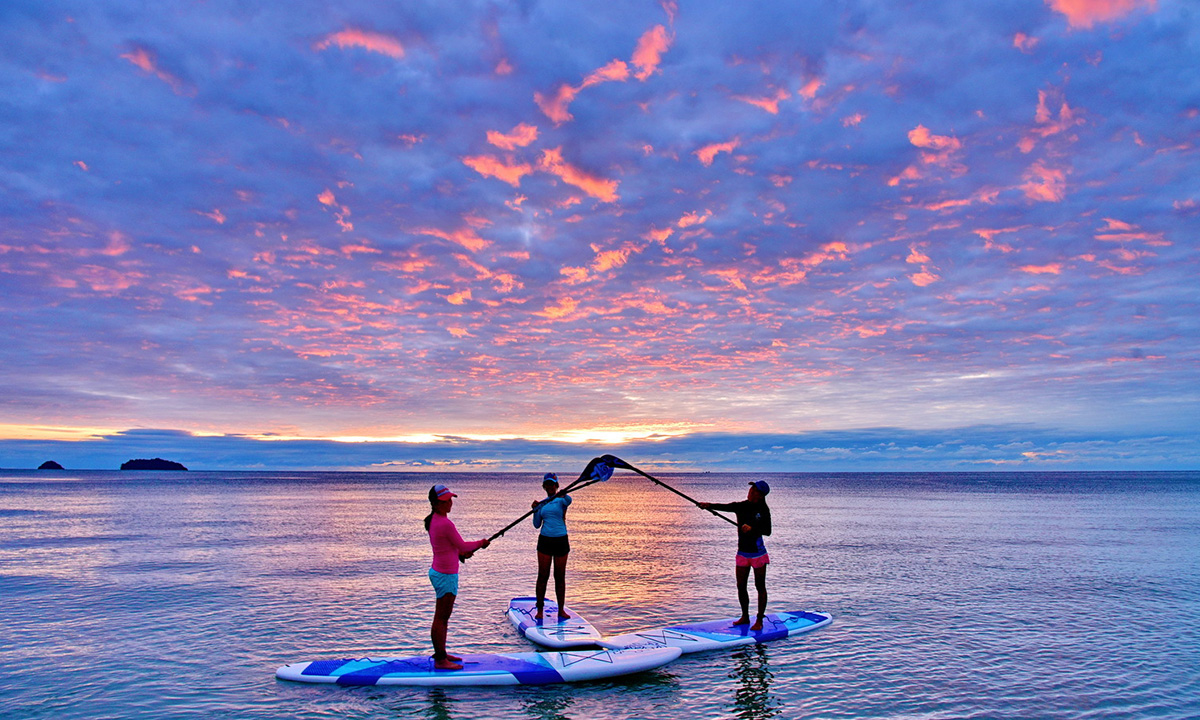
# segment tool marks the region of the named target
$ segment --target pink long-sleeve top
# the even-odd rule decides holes
[[[470,542],[463,540],[452,521],[444,514],[434,513],[429,526],[429,536],[433,551],[432,569],[440,573],[451,574],[459,572],[459,556],[482,547],[483,541],[474,541]]]

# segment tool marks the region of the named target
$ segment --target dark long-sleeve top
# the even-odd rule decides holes
[[[764,554],[766,550],[763,536],[770,535],[772,531],[770,510],[766,502],[753,502],[749,500],[738,501],[738,502],[719,504],[712,504],[708,507],[714,510],[731,511],[735,513],[738,526],[738,553],[747,556],[752,557]],[[747,525],[751,528],[748,532],[742,528]]]

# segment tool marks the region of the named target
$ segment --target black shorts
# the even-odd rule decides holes
[[[567,555],[570,551],[568,536],[564,536],[552,537],[543,535],[539,535],[537,546],[537,552],[555,557]]]

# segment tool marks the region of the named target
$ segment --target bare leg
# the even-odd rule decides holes
[[[566,612],[565,605],[566,583],[566,568],[568,555],[561,555],[553,558],[556,597],[558,602],[559,621],[569,619],[571,616]]]
[[[741,617],[733,624],[738,625],[749,624],[749,619],[748,611],[749,603],[749,598],[747,586],[749,576],[751,568],[739,566],[735,568],[738,590],[738,597],[742,612]]]
[[[536,584],[536,609],[535,620],[543,620],[543,608],[547,584],[550,572],[551,562],[551,556],[544,553],[537,552],[538,568],[538,574]]]
[[[453,670],[460,670],[462,666],[452,661],[446,651],[446,644],[448,629],[448,622],[453,610],[456,594],[447,593],[437,598],[434,618],[431,628],[431,638],[434,648],[434,665],[436,669]]]
[[[768,596],[766,585],[766,575],[767,565],[754,568],[755,583],[758,599],[758,613],[756,622],[752,625],[751,630],[756,631],[761,630],[763,625],[763,621],[766,611]]]

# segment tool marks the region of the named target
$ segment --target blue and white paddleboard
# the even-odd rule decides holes
[[[510,601],[507,616],[519,632],[530,641],[546,647],[561,649],[596,645],[602,636],[599,631],[572,608],[567,608],[570,619],[560,620],[557,603],[549,600],[544,601],[543,620],[536,620],[536,597],[517,597]]]
[[[751,624],[733,625],[735,618],[693,624],[679,625],[603,638],[595,642],[600,646],[615,649],[666,647],[679,648],[684,654],[742,645],[763,643],[811,631],[829,624],[833,620],[830,615],[816,612],[798,611],[790,612],[769,613],[764,617],[763,628],[758,631],[750,631]]]
[[[280,679],[299,682],[347,685],[417,685],[421,686],[546,684],[583,681],[624,675],[657,668],[679,657],[681,651],[676,647],[659,647],[654,648],[464,655],[461,670],[439,670],[434,668],[432,657],[410,657],[322,660],[289,664],[278,669],[275,676]]]

